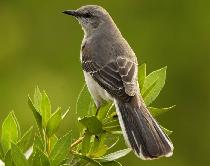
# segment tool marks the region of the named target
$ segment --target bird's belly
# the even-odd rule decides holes
[[[90,93],[98,109],[104,102],[105,101],[112,101],[113,99],[109,93],[104,89],[94,80],[90,74],[84,71],[84,75],[87,86]]]

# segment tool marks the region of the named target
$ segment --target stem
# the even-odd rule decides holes
[[[50,139],[47,135],[45,131],[44,133],[45,140],[46,146],[46,151],[48,155],[50,154],[51,146]]]
[[[70,149],[72,149],[76,146],[81,143],[84,138],[84,136],[80,137],[76,140],[76,141],[71,144]]]
[[[48,156],[50,154],[51,146],[50,138],[47,138],[48,142],[47,140],[47,150]]]

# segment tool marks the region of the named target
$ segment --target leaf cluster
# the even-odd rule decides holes
[[[64,112],[59,106],[55,111],[52,111],[50,100],[45,91],[40,92],[39,87],[35,88],[35,92],[32,100],[30,96],[28,98],[28,103],[36,122],[37,129],[35,133],[33,131],[33,127],[31,127],[22,135],[19,123],[13,111],[12,110],[4,120],[2,126],[0,144],[0,158],[6,166],[35,166],[39,165],[48,166],[67,166],[65,165],[80,166],[92,165],[101,166],[120,166],[121,164],[117,160],[127,155],[131,150],[130,148],[118,149],[115,146],[122,137],[122,133],[113,103],[106,103],[99,109],[96,108],[90,96],[86,86],[84,86],[81,91],[78,97],[76,108],[78,119],[80,134],[78,138],[73,138],[71,131],[69,131],[58,139],[56,133],[62,121],[69,111],[69,109]],[[157,97],[165,84],[166,74],[166,67],[160,69],[153,72],[148,75],[146,73],[146,64],[144,64],[139,67],[139,85],[144,102],[154,117],[158,116],[170,110],[174,106],[166,108],[156,108],[151,106],[151,105]],[[163,127],[162,128],[168,135],[173,132]]]

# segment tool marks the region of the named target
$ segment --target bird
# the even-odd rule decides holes
[[[81,67],[82,67],[86,84],[97,108],[100,108],[103,103],[108,101],[112,101],[116,107],[116,111],[125,141],[138,157],[144,160],[150,160],[162,157],[168,157],[172,156],[174,147],[169,137],[164,132],[156,120],[152,116],[145,104],[141,95],[138,83],[138,63],[136,55],[121,33],[117,26],[108,12],[103,7],[96,5],[86,5],[74,10],[66,10],[62,13],[73,16],[78,20],[84,32],[84,37],[82,41],[80,53]]]

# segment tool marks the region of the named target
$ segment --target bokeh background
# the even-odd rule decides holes
[[[61,13],[64,9],[74,9],[86,4],[97,4],[106,8],[110,13],[123,34],[135,51],[140,63],[147,63],[148,72],[152,71],[164,66],[168,65],[167,80],[166,85],[154,105],[160,107],[178,105],[175,109],[159,118],[160,122],[168,128],[174,131],[171,137],[175,147],[173,158],[165,158],[154,161],[142,161],[131,154],[121,160],[124,165],[165,166],[187,166],[208,165],[210,162],[210,1],[206,0],[132,0],[101,1],[61,0],[57,1],[47,0],[0,0],[0,123],[10,111],[14,109],[23,131],[34,123],[34,119],[27,105],[27,95],[32,94],[36,85],[46,90],[51,99],[53,108],[60,106],[66,110],[71,105],[71,110],[69,115],[63,123],[58,134],[62,134],[67,130],[72,128],[76,137],[78,133],[76,122],[75,109],[76,99],[84,81],[80,65],[79,56],[80,43],[83,37],[83,33],[78,23],[70,17]]]

